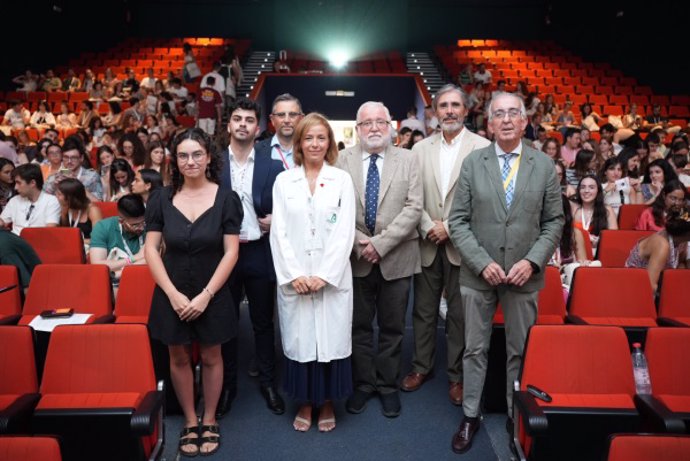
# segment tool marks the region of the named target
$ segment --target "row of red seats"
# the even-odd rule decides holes
[[[621,328],[604,326],[570,326],[536,325],[529,331],[514,399],[514,413],[516,424],[514,442],[521,459],[540,460],[565,460],[600,459],[605,452],[608,437],[618,432],[687,432],[686,425],[690,419],[690,328],[649,328],[645,347],[652,387],[652,395],[636,395],[629,345],[625,332]],[[549,395],[551,400],[537,398],[528,391],[528,385],[535,386]],[[636,458],[619,458],[630,452],[617,446],[609,459],[640,459]],[[663,459],[663,453],[659,452],[653,457],[641,459]]]
[[[55,328],[51,335],[40,388],[34,358],[34,333],[31,328],[22,326],[0,326],[0,350],[7,352],[0,355],[0,369],[9,371],[0,382],[0,434],[50,434],[59,437],[63,455],[67,460],[131,460],[158,459],[163,445],[163,391],[156,383],[148,333],[145,325],[65,325]],[[45,448],[47,454],[54,457],[55,445],[47,442],[36,442],[53,448]],[[0,459],[32,459],[27,457],[2,457],[3,445],[0,444]]]

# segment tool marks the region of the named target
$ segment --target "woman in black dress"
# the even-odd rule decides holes
[[[199,129],[189,129],[178,135],[172,143],[172,185],[155,191],[148,200],[146,213],[147,233],[145,248],[146,259],[157,285],[153,298],[149,324],[152,336],[169,346],[170,363],[172,383],[186,419],[181,436],[179,451],[184,456],[208,455],[216,451],[220,443],[220,435],[215,416],[223,379],[223,365],[221,355],[221,344],[234,337],[237,331],[237,318],[226,282],[237,260],[239,244],[239,231],[243,216],[242,206],[236,192],[219,189],[220,156],[213,150],[210,138]],[[193,397],[193,376],[190,361],[190,344],[195,340],[200,343],[203,375],[204,411],[200,427],[197,422]],[[161,241],[165,241],[165,255],[160,258]]]

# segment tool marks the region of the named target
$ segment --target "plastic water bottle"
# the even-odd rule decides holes
[[[632,360],[634,376],[637,394],[651,394],[652,391],[651,384],[646,358],[641,349],[641,343],[634,343],[633,346]]]

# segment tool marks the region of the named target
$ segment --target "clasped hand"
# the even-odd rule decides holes
[[[326,285],[326,282],[322,279],[318,277],[314,276],[307,277],[305,276],[300,276],[291,282],[292,286],[298,294],[306,294],[315,293]]]
[[[204,290],[191,300],[185,295],[177,291],[169,298],[172,306],[180,319],[181,320],[187,322],[197,319],[206,309],[210,300],[210,295]]]
[[[484,268],[480,275],[492,286],[497,286],[500,284],[511,284],[519,287],[524,285],[532,275],[533,271],[532,267],[529,261],[523,259],[514,264],[509,271],[508,275],[506,275],[502,268],[496,262],[492,262]]]

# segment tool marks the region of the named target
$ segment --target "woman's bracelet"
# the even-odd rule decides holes
[[[209,294],[210,298],[213,298],[214,296],[214,294],[206,287],[205,287],[201,290],[207,292]]]

